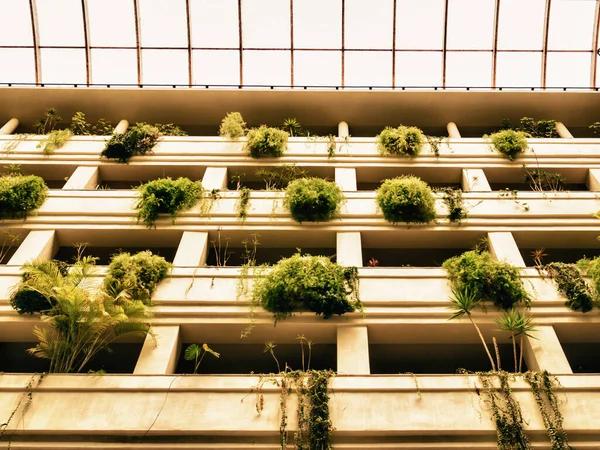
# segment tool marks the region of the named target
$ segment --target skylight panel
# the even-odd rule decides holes
[[[244,51],[243,58],[243,82],[247,85],[276,85],[289,86],[291,82],[291,56],[289,51],[268,51],[254,50],[252,51]]]
[[[280,0],[242,0],[242,23],[243,44],[244,48],[290,48],[290,6],[289,2]]]
[[[469,49],[487,50],[492,48],[493,35],[494,29],[493,25],[494,17],[494,0],[448,0],[448,19],[447,48],[460,50]]]
[[[496,87],[537,87],[541,86],[541,66],[542,56],[541,52],[498,52],[497,58]]]
[[[337,86],[341,85],[341,51],[294,51],[294,84],[297,86]],[[317,66],[318,70],[314,70]]]
[[[293,3],[294,19],[294,47],[296,48],[341,49],[342,22],[341,16],[342,8],[342,3],[338,0],[300,0]],[[317,15],[314,11],[318,11]]]
[[[141,44],[144,47],[188,47],[186,8],[185,0],[139,0],[140,16]],[[134,26],[133,22],[130,26]]]
[[[345,5],[345,48],[350,49],[391,49],[393,41],[393,0],[346,0]]]
[[[589,54],[585,53],[564,53],[549,53],[547,61],[547,74],[546,87],[586,87],[590,85],[590,71],[591,59]]]
[[[441,49],[443,45],[444,23],[444,0],[398,0],[396,10],[396,49]]]
[[[85,85],[86,81],[86,68],[85,51],[82,49],[41,49],[41,74],[43,83],[66,84],[71,84]]]
[[[0,61],[10,61],[10,64],[0,64],[0,83],[35,83],[35,73],[33,49],[14,49],[0,49]]]
[[[446,86],[477,87],[488,87],[492,85],[492,78],[491,67],[492,57],[491,53],[481,52],[449,52],[447,55]]]
[[[498,27],[498,49],[513,50],[541,50],[543,44],[544,22],[546,0],[501,0]]]
[[[36,2],[38,17],[40,45],[45,46],[84,46],[84,42],[82,4],[80,0],[37,0]]]
[[[348,86],[392,86],[392,53],[380,51],[347,51],[345,54],[345,84]]]
[[[225,50],[193,50],[193,71],[194,79],[192,83],[202,85],[239,85],[240,81],[239,76],[239,51]]]
[[[555,1],[551,2],[548,47],[551,50],[591,50],[594,16],[596,1],[580,0],[578,1]]]
[[[237,0],[190,0],[191,20],[191,35],[193,47],[212,48],[235,48],[239,47],[239,37],[238,4]]]
[[[90,41],[90,45],[94,46],[119,47],[135,47],[136,43],[134,9],[132,1],[114,0],[87,0]]]
[[[147,84],[181,85],[188,84],[188,53],[184,50],[142,50],[142,83]]]
[[[17,45],[22,46],[29,45],[33,45],[31,26],[31,18],[28,0],[12,0],[9,8],[5,8],[0,15],[0,45]]]
[[[421,87],[434,86],[442,86],[442,56],[441,52],[396,52],[396,65],[395,86],[417,86]]]
[[[91,73],[92,83],[99,84],[137,84],[137,50],[132,50],[96,49],[92,49],[91,54]]]

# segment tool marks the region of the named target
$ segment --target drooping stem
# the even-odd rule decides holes
[[[489,350],[482,334],[479,328],[476,324],[471,317],[470,313],[469,316],[468,314],[469,319],[475,328],[483,345],[488,357],[492,367],[492,371],[496,371],[496,367],[492,356]]]
[[[501,369],[501,364],[499,348],[495,337],[493,337],[493,344],[495,351],[497,363],[497,367],[500,372]]]
[[[520,368],[518,367],[517,358],[516,341],[514,332],[511,332],[511,336],[513,347],[514,364],[514,368],[515,372],[519,371],[520,373]]]
[[[520,349],[519,368],[519,372],[522,372],[523,353],[523,335],[521,335],[520,340]]]

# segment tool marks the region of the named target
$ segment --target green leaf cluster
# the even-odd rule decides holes
[[[123,133],[117,133],[113,134],[100,154],[107,159],[115,159],[119,162],[126,163],[131,157],[150,153],[157,142],[161,134],[157,127],[144,123],[135,123],[137,124],[129,128]]]
[[[300,223],[306,221],[310,222],[329,221],[336,215],[344,198],[341,188],[334,182],[328,182],[319,178],[303,178],[292,181],[287,187],[283,203],[285,208],[289,210],[294,220]]]
[[[260,127],[249,130],[244,148],[252,158],[271,157],[281,157],[286,149],[289,136],[287,132],[277,128],[268,127],[262,124]]]
[[[520,119],[520,125],[513,127],[508,119],[502,120],[502,129],[510,129],[526,133],[527,137],[536,138],[559,138],[558,134],[556,130],[556,120],[541,120],[537,121],[530,117],[524,117]]]
[[[466,290],[479,300],[492,302],[497,307],[507,310],[521,303],[529,306],[531,300],[523,285],[520,275],[519,269],[506,262],[495,260],[488,251],[480,250],[473,250],[465,252],[461,255],[450,258],[441,265],[447,272],[448,278],[456,291]]]
[[[167,276],[168,272],[172,265],[166,261],[162,256],[154,255],[151,251],[147,250],[132,255],[128,252],[124,252],[114,256],[111,261],[108,267],[107,275],[104,280],[104,286],[106,290],[114,290],[118,291],[127,290],[133,300],[139,300],[146,304],[150,304],[151,298],[159,283]]]
[[[253,302],[262,305],[265,310],[273,313],[276,321],[290,317],[294,311],[309,310],[327,319],[335,314],[339,315],[357,310],[362,310],[362,305],[358,296],[357,268],[346,268],[323,256],[302,255],[298,253],[291,257],[283,259],[273,266],[265,276],[256,280],[252,294]]]
[[[497,152],[501,153],[503,157],[511,161],[515,161],[518,157],[518,156],[529,148],[527,141],[527,134],[522,131],[516,131],[511,129],[507,129],[496,132],[489,136],[493,147]],[[488,135],[483,137],[488,138]]]
[[[173,223],[179,211],[191,208],[199,202],[203,197],[203,188],[201,182],[197,181],[194,182],[187,178],[183,177],[173,180],[169,177],[151,181],[136,188],[138,192],[138,198],[134,208],[138,211],[137,216],[138,220],[142,220],[148,227],[153,227],[160,214],[167,214],[171,216]]]
[[[553,262],[542,266],[548,273],[551,278],[556,282],[558,290],[567,297],[566,306],[575,311],[580,310],[584,313],[592,310],[594,305],[593,293],[583,278],[576,265],[560,262]]]
[[[73,136],[73,132],[69,129],[64,129],[60,130],[54,130],[49,132],[44,140],[41,140],[37,146],[37,148],[42,148],[43,153],[48,156],[53,154],[55,150],[60,148],[64,146],[71,138]]]
[[[413,223],[430,223],[436,218],[435,201],[432,191],[428,185],[418,177],[410,176],[402,176],[392,179],[385,180],[381,186],[376,190],[376,199],[378,206],[382,211],[385,219],[392,223],[404,222]]]
[[[222,121],[219,130],[219,136],[234,140],[244,136],[247,130],[246,127],[246,123],[242,116],[239,112],[229,112]]]
[[[48,189],[42,177],[31,175],[13,175],[0,176],[0,218],[6,218],[25,217],[27,213],[42,206],[46,199],[48,194]]]
[[[72,131],[74,135],[95,135],[104,136],[111,135],[113,131],[112,123],[103,118],[99,119],[96,124],[88,122],[84,113],[79,111],[74,114],[71,120],[70,130]]]
[[[401,155],[412,157],[419,155],[426,140],[425,136],[419,128],[400,125],[398,128],[386,127],[376,138],[377,146],[379,151],[382,155],[386,154]]]

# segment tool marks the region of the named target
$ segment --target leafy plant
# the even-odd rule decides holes
[[[378,206],[382,211],[385,219],[392,223],[404,222],[413,223],[430,223],[436,218],[435,200],[431,190],[427,184],[418,177],[410,176],[403,176],[392,179],[385,180],[381,186],[376,190],[376,199]]]
[[[421,151],[424,143],[426,139],[422,131],[416,127],[408,127],[401,125],[398,128],[386,127],[376,138],[378,150],[382,155],[386,154],[401,155],[412,157],[417,156]]]
[[[195,344],[188,345],[185,350],[184,355],[185,360],[190,361],[194,361],[194,367],[193,374],[197,374],[200,365],[205,355],[208,353],[216,358],[220,358],[220,353],[213,351],[205,342],[202,346]]]
[[[237,203],[236,201],[237,218],[243,223],[246,219],[249,213],[247,212],[250,199],[251,190],[244,186],[238,188],[239,193],[239,197]]]
[[[515,161],[518,157],[518,156],[529,148],[527,141],[527,136],[525,132],[508,129],[499,131],[489,136],[484,136],[484,138],[489,138],[494,149],[498,152],[505,158],[511,161]]]
[[[104,136],[111,135],[113,131],[113,128],[110,121],[103,118],[99,119],[96,124],[89,123],[86,119],[85,113],[79,111],[74,114],[71,120],[70,129],[74,135],[95,135]]]
[[[0,218],[7,218],[26,217],[27,213],[41,207],[45,201],[48,194],[48,189],[42,177],[32,175],[5,175],[0,178]]]
[[[287,187],[283,203],[285,207],[289,210],[294,220],[300,223],[306,221],[312,222],[329,221],[338,213],[340,206],[344,199],[343,193],[340,187],[334,182],[328,182],[319,178],[301,178],[291,182]]]
[[[73,135],[72,131],[69,129],[64,129],[62,130],[56,130],[50,131],[45,139],[40,141],[36,147],[38,148],[42,148],[43,153],[48,156],[53,154],[55,150],[62,147],[70,140]]]
[[[525,290],[520,275],[519,269],[506,262],[495,260],[487,250],[472,250],[448,259],[442,264],[455,291],[462,291],[466,289],[477,299],[491,302],[497,307],[507,310],[518,304],[523,303],[528,307],[531,302],[530,296]]]
[[[525,172],[525,182],[528,183],[531,190],[539,192],[552,191],[560,191],[564,189],[565,181],[563,177],[558,173],[547,172],[538,168],[539,169],[527,170]]]
[[[151,251],[147,250],[132,255],[126,252],[113,256],[107,270],[107,274],[103,282],[105,290],[110,291],[118,291],[127,290],[133,300],[139,300],[147,305],[151,303],[151,298],[159,283],[167,276],[168,272],[172,265],[166,261],[162,256],[154,255]]]
[[[45,135],[49,133],[54,130],[61,118],[58,112],[55,108],[48,108],[39,120],[34,124],[35,134]]]
[[[291,316],[294,311],[303,310],[310,310],[327,319],[335,314],[339,315],[357,310],[363,310],[358,294],[358,284],[357,269],[353,267],[347,268],[332,262],[329,258],[321,256],[302,255],[298,253],[291,257],[280,260],[277,264],[270,268],[264,276],[256,279],[252,294],[251,303],[262,305],[265,310],[273,313],[276,322]]]
[[[460,224],[461,220],[466,220],[468,216],[462,195],[462,190],[459,188],[449,188],[442,188],[437,190],[443,194],[443,201],[448,210],[447,219],[453,223],[455,222]]]
[[[297,120],[296,118],[288,118],[284,120],[282,128],[285,131],[292,137],[296,137],[302,135],[303,131],[301,126]]]
[[[164,124],[160,124],[158,123],[153,125],[158,129],[161,136],[186,136],[189,134],[179,126],[172,123]]]
[[[452,297],[450,297],[451,304],[450,309],[454,310],[454,313],[449,320],[453,320],[466,315],[476,330],[488,357],[492,368],[495,372],[496,368],[494,361],[483,336],[480,329],[474,321],[471,315],[473,310],[479,305],[481,299],[476,296],[466,285],[460,288],[456,288],[452,290]]]
[[[145,336],[151,330],[148,322],[152,314],[151,309],[140,301],[132,300],[126,291],[107,291],[92,282],[95,272],[95,258],[84,257],[77,260],[64,276],[57,264],[47,266],[42,270],[37,270],[34,265],[28,275],[28,279],[17,287],[25,286],[40,293],[45,298],[52,299],[52,308],[42,315],[42,319],[48,326],[44,328],[34,327],[34,334],[40,342],[28,351],[34,356],[50,360],[50,372],[65,373],[78,373],[83,371],[88,363],[101,351],[110,349],[110,344],[117,338],[128,335]]]
[[[154,126],[144,123],[135,123],[137,124],[129,128],[123,133],[114,133],[101,152],[101,156],[110,159],[116,159],[118,162],[125,163],[133,156],[145,155],[151,152],[161,135],[159,129]]]
[[[251,129],[247,134],[247,139],[244,148],[252,158],[271,157],[281,157],[286,149],[289,135],[287,132],[276,128],[270,128],[262,124],[260,127]]]
[[[193,182],[187,178],[181,177],[175,180],[168,177],[151,181],[136,188],[138,192],[138,198],[135,208],[138,212],[137,216],[138,220],[142,220],[148,227],[153,227],[160,214],[169,214],[174,222],[177,215],[180,211],[191,208],[199,202],[203,197],[203,187],[200,181]]]
[[[524,117],[520,119],[520,126],[512,126],[507,118],[502,121],[502,128],[507,129],[511,129],[517,131],[521,131],[527,134],[527,137],[538,138],[559,138],[558,134],[556,130],[556,120],[541,120],[537,121],[530,117]]]
[[[575,264],[571,264],[560,262],[552,262],[541,266],[556,283],[558,290],[567,297],[565,305],[574,311],[580,310],[584,313],[591,311],[594,305],[593,293],[583,278],[579,270]]]
[[[589,127],[595,135],[600,135],[600,122],[594,122],[593,124],[589,126]]]
[[[505,198],[510,197],[514,203],[525,211],[529,211],[530,207],[528,203],[518,199],[518,195],[519,191],[515,189],[511,190],[508,187],[503,190],[499,190],[498,195],[499,198]]]
[[[528,333],[535,331],[535,326],[532,324],[533,318],[525,313],[516,309],[512,308],[508,311],[504,311],[502,316],[495,321],[500,326],[500,330],[510,332],[513,346],[513,351],[515,372],[522,372],[523,351],[524,347],[523,343],[524,337],[535,338]],[[520,354],[517,362],[516,338],[520,338]]]
[[[22,238],[20,235],[12,233],[10,230],[5,230],[1,233],[5,236],[0,246],[0,264],[5,263],[5,258],[9,255],[12,248],[21,242]]]
[[[247,130],[246,127],[246,123],[243,119],[242,115],[238,112],[229,112],[222,121],[219,130],[219,136],[225,137],[234,140],[239,138],[245,136]]]
[[[259,169],[255,172],[255,175],[261,178],[265,184],[265,190],[281,190],[286,189],[290,182],[297,179],[306,177],[309,173],[304,169],[299,167],[295,164],[282,164],[281,166],[275,169],[269,169],[265,168]]]
[[[54,296],[47,296],[40,292],[39,286],[44,285],[43,292],[50,292],[53,286],[54,274],[59,273],[63,276],[67,276],[68,266],[60,261],[33,260],[25,263],[21,269],[22,270],[21,281],[13,291],[10,296],[10,303],[13,309],[15,309],[19,315],[32,314],[37,314],[49,311],[55,303]]]

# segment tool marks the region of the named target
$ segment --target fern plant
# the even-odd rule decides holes
[[[329,221],[338,213],[340,206],[344,199],[343,193],[340,187],[334,182],[328,182],[319,178],[303,178],[292,181],[287,187],[284,199],[284,207],[289,210],[294,220],[300,223],[306,221],[312,222]]]
[[[20,175],[12,174],[0,177],[0,219],[5,218],[11,218],[26,217],[27,213],[40,208],[45,201],[48,195],[48,189],[42,177],[31,175]]]
[[[378,150],[383,155],[387,154],[400,155],[411,157],[417,156],[421,151],[426,140],[425,136],[419,128],[400,125],[398,128],[386,127],[376,138]]]
[[[101,152],[101,156],[110,159],[115,159],[121,163],[127,163],[131,157],[149,154],[160,137],[160,130],[154,126],[144,123],[135,123],[137,124],[129,128],[123,133],[114,133]]]
[[[385,219],[392,223],[404,222],[413,223],[430,223],[436,218],[435,200],[432,191],[428,185],[418,177],[410,176],[403,176],[392,179],[385,180],[376,192],[376,199],[378,206],[382,211]]]
[[[254,128],[249,131],[247,135],[247,139],[244,148],[252,158],[271,157],[281,157],[286,149],[289,136],[288,132],[276,128],[272,128],[262,125],[258,128]]]

